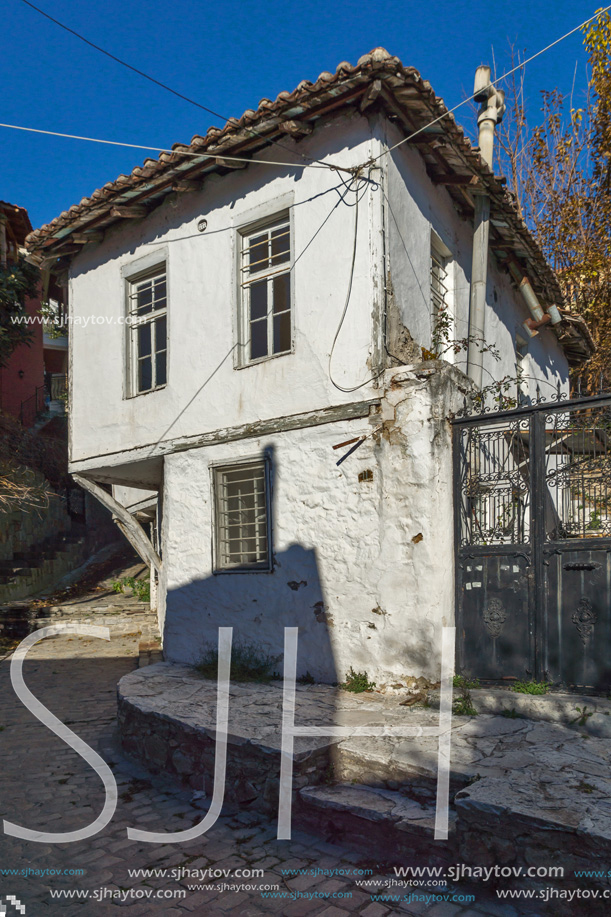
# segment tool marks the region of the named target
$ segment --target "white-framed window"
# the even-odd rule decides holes
[[[270,508],[269,464],[266,459],[258,459],[212,468],[215,512],[214,529],[214,572],[230,572],[269,571],[271,567],[271,539]]]
[[[241,364],[247,365],[292,352],[292,314],[293,310],[291,276],[292,256],[290,213],[284,212],[263,223],[240,230],[239,289]]]
[[[432,351],[447,358],[451,351],[444,350],[445,346],[453,337],[452,292],[452,259],[451,252],[436,234],[432,231],[430,246],[430,294]]]
[[[129,350],[129,371],[130,395],[136,395],[148,392],[164,387],[167,381],[167,312],[168,306],[166,266],[164,262],[145,272],[128,278],[127,283]]]
[[[516,335],[515,344],[516,371],[517,389],[516,395],[518,404],[520,406],[528,403],[529,388],[528,381],[528,342],[519,335]]]

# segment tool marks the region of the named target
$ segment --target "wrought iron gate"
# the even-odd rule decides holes
[[[607,690],[611,685],[611,395],[538,404],[509,411],[454,419],[455,524],[458,648],[457,671],[486,681],[539,680],[585,692]]]

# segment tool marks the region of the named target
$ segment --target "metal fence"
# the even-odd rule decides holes
[[[536,678],[583,690],[598,690],[611,684],[611,396],[605,395],[535,404],[509,411],[458,417],[454,422],[456,572],[457,576],[457,616],[460,634],[459,665],[465,673],[495,681]]]

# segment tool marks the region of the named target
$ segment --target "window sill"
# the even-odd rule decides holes
[[[294,355],[295,351],[293,347],[292,349],[284,352],[267,356],[254,360],[246,362],[241,362],[234,366],[234,369],[239,370],[246,369],[253,366],[257,366],[283,357]]]
[[[143,397],[149,395],[154,394],[167,388],[167,382],[166,384],[146,391],[129,394],[126,395],[124,400],[130,400],[136,398]]]
[[[231,568],[215,569],[212,571],[213,575],[241,574],[239,575],[248,574],[268,574],[273,573],[273,568],[269,566],[264,567],[240,568]]]

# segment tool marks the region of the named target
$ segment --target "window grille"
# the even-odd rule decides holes
[[[270,566],[268,486],[268,472],[265,460],[215,469],[214,478],[216,509],[216,570],[268,570]]]

